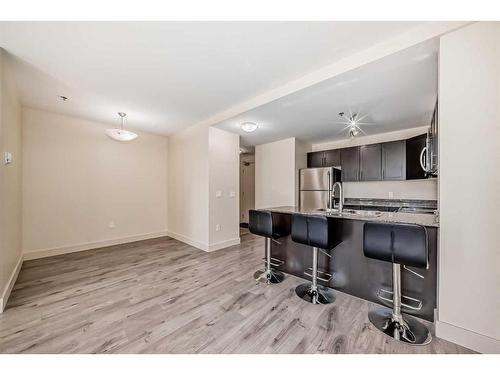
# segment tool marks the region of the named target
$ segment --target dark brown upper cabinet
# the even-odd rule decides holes
[[[340,150],[329,150],[327,151],[311,152],[307,154],[307,166],[310,168],[321,167],[325,167],[340,166]]]
[[[340,156],[340,150],[338,149],[333,149],[335,150],[331,150],[325,151],[325,166],[328,167],[337,167],[341,165]]]
[[[351,147],[347,148],[341,149],[340,156],[341,154],[341,165],[342,181],[360,181],[360,158],[359,147]]]
[[[403,141],[398,141],[383,143],[382,146],[382,180],[406,180],[406,143],[403,139]]]
[[[307,155],[307,167],[310,168],[323,167],[324,165],[324,153],[325,152],[322,151],[318,152],[309,152]]]
[[[382,178],[382,167],[381,169],[382,161],[381,144],[373,144],[369,145],[359,146],[360,164],[360,181],[380,181]]]

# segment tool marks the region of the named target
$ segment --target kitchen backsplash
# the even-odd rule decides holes
[[[436,179],[429,179],[425,180],[393,181],[354,182],[343,182],[344,192],[344,196],[347,198],[359,198],[400,199],[414,199],[437,200],[437,193],[438,187]]]

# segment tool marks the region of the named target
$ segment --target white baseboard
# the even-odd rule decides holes
[[[437,337],[447,340],[468,348],[481,353],[493,353],[500,354],[500,340],[471,331],[437,320],[435,326]]]
[[[189,245],[197,248],[204,251],[208,251],[209,246],[208,245],[208,244],[203,243],[181,234],[170,231],[167,231],[167,235],[177,240],[185,243]]]
[[[240,237],[239,237],[232,239],[224,241],[223,241],[209,245],[208,252],[209,250],[209,252],[218,250],[232,246],[241,244],[240,243]]]
[[[28,251],[24,252],[24,260],[29,260],[76,252],[88,250],[103,247],[116,245],[138,241],[166,236],[168,235],[166,231],[151,233],[136,235],[107,240],[97,241],[74,245],[72,245],[54,248],[44,249]]]
[[[5,287],[0,298],[0,312],[1,314],[4,310],[6,306],[12,290],[16,281],[22,266],[23,260],[23,254],[21,254],[15,267],[13,270]]]
[[[240,237],[212,244],[209,245],[198,241],[186,236],[174,232],[168,231],[167,234],[168,236],[204,251],[209,252],[218,250],[232,246],[240,244]]]

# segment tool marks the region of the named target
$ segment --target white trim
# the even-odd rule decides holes
[[[12,290],[14,286],[22,266],[23,260],[23,254],[21,254],[16,265],[11,274],[6,286],[5,287],[2,293],[0,300],[0,312],[1,314],[4,310],[6,306]]]
[[[191,238],[175,232],[167,231],[167,235],[177,240],[185,243],[189,245],[197,248],[204,251],[208,251],[209,246],[206,244],[198,241]]]
[[[240,243],[240,237],[239,237],[232,239],[224,241],[223,241],[209,245],[208,252],[209,250],[209,252],[218,250],[232,246],[241,244]]]
[[[42,249],[29,251],[24,251],[24,259],[28,260],[41,258],[70,253],[88,250],[97,248],[110,246],[133,242],[143,240],[161,237],[168,236],[167,231],[158,232],[124,237],[107,240],[97,241],[73,245],[64,246],[55,248]]]
[[[481,353],[493,353],[500,354],[500,340],[490,337],[441,321],[437,320],[435,326],[437,337],[450,341]]]
[[[206,252],[210,252],[218,250],[232,246],[240,244],[240,237],[235,238],[227,240],[212,244],[206,244],[198,241],[191,238],[175,232],[167,231],[167,235],[179,241],[204,251]]]

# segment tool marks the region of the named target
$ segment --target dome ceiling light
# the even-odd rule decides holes
[[[118,141],[125,142],[131,141],[137,138],[138,136],[136,133],[129,131],[123,129],[124,121],[125,116],[126,118],[126,113],[122,112],[117,112],[120,117],[121,122],[119,128],[108,129],[106,130],[106,134],[111,138]]]
[[[250,133],[250,132],[254,132],[258,127],[258,126],[256,123],[252,122],[243,122],[240,126],[243,131]]]

